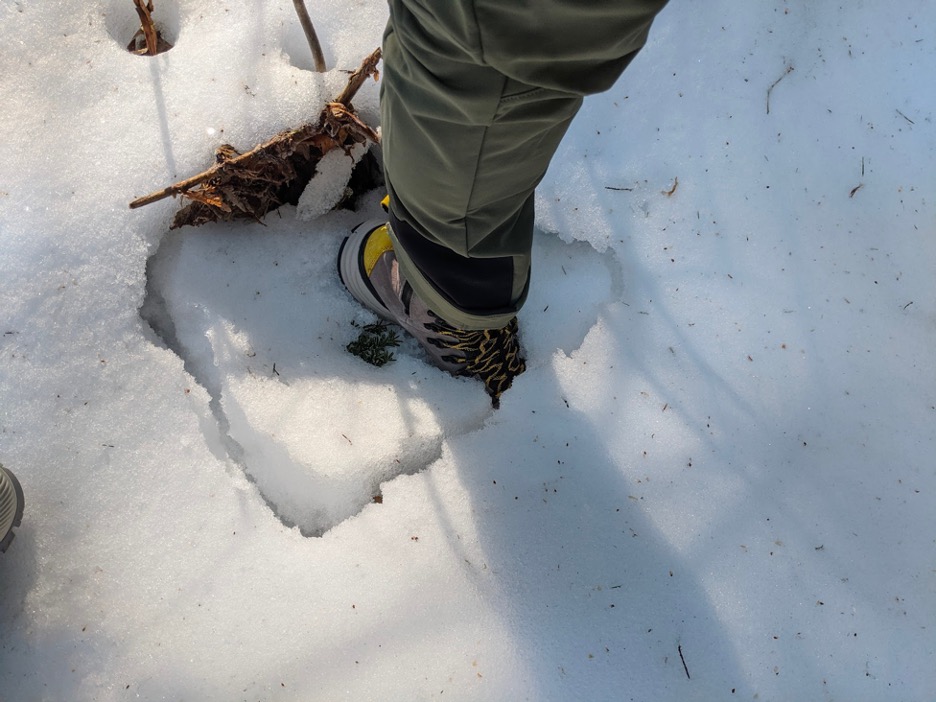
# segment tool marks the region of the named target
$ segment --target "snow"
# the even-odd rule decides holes
[[[791,700],[931,700],[936,692],[936,525],[931,502],[936,483],[935,171],[933,5],[917,0],[895,9],[881,4],[671,2],[655,24],[650,43],[610,92],[587,99],[538,193],[533,288],[520,320],[529,368],[493,411],[478,383],[441,375],[409,341],[380,369],[344,351],[371,316],[342,291],[333,262],[342,238],[359,221],[380,216],[377,191],[355,212],[326,210],[342,194],[350,158],[327,162],[301,202],[253,223],[169,231],[173,200],[130,211],[129,200],[203,169],[220,143],[244,149],[312,118],[380,39],[387,8],[376,0],[321,4],[311,9],[331,73],[315,75],[291,3],[156,1],[156,16],[175,48],[153,59],[124,51],[136,25],[132,2],[110,0],[79,5],[9,2],[0,6],[0,239],[0,460],[22,480],[27,501],[23,524],[0,564],[0,700]],[[366,122],[377,126],[377,84],[371,82],[354,101]]]

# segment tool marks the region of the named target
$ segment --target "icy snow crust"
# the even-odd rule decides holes
[[[156,16],[175,48],[153,59],[124,52],[135,25],[132,2],[0,4],[0,352],[0,460],[18,474],[28,497],[24,522],[0,566],[0,700],[632,700],[740,699],[931,700],[936,687],[935,460],[936,409],[935,174],[933,5],[836,5],[673,1],[660,17],[650,43],[615,88],[586,102],[539,191],[533,293],[520,319],[530,367],[494,413],[478,384],[441,375],[407,342],[391,365],[373,369],[343,349],[371,317],[342,291],[333,264],[348,228],[380,213],[374,192],[357,212],[324,213],[341,192],[348,162],[333,158],[300,203],[254,224],[166,232],[177,203],[166,201],[131,212],[130,199],[203,169],[222,142],[243,149],[314,116],[346,79],[341,69],[315,76],[291,3],[156,1]],[[329,66],[351,70],[380,40],[386,5],[362,0],[312,7]],[[355,101],[364,119],[377,125],[377,84],[370,84]]]

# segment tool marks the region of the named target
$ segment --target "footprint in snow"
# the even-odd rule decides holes
[[[347,294],[336,275],[335,257],[341,238],[363,218],[358,213],[332,213],[311,224],[299,221],[290,207],[280,214],[269,217],[265,225],[213,225],[168,233],[148,264],[147,297],[140,314],[166,345],[183,359],[187,371],[208,391],[227,459],[243,467],[278,518],[309,536],[321,535],[379,497],[383,482],[427,468],[441,455],[444,438],[480,429],[493,410],[480,382],[453,378],[428,365],[415,341],[407,340],[395,350],[395,361],[377,369],[344,350],[363,325],[376,320]],[[558,348],[567,354],[579,346],[606,304],[621,295],[618,263],[583,243],[565,244],[554,235],[536,234],[531,295],[519,317],[529,376],[549,361]]]

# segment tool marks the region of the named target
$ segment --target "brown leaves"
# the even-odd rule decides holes
[[[375,143],[379,142],[379,138],[375,131],[363,122],[355,115],[350,107],[338,102],[328,103],[322,114],[320,131],[347,150],[355,143],[365,143],[369,140]]]
[[[314,173],[317,164],[324,154],[338,147],[347,152],[356,144],[377,141],[377,135],[344,106],[329,105],[324,110],[319,125],[309,125],[282,133],[247,154],[230,157],[230,152],[216,153],[216,172],[203,183],[182,191],[180,195],[193,201],[176,214],[171,225],[172,229],[187,225],[195,226],[213,221],[231,221],[237,219],[259,220],[270,211],[286,203],[295,204]]]

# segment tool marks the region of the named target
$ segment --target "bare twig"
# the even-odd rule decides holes
[[[136,199],[131,202],[129,206],[132,210],[184,192],[208,180],[220,170],[220,165],[218,164],[197,175]],[[242,156],[249,156],[255,151],[262,149],[264,145],[262,145]]]
[[[681,645],[678,645],[678,652],[688,679],[691,679],[685,659],[683,655]]]
[[[770,100],[771,94],[773,90],[780,81],[787,75],[794,70],[793,65],[788,65],[782,75],[770,85],[767,91],[766,102],[766,110],[767,114],[770,114]]]
[[[150,0],[145,5],[142,0],[134,0],[136,10],[141,22],[141,26],[146,42],[146,55],[156,55],[157,51],[157,40],[156,31],[151,14],[153,10],[153,2]]]
[[[294,0],[294,5],[311,50],[313,57],[316,72],[326,72],[326,66],[323,52],[306,7],[303,0]]]
[[[912,120],[906,115],[898,109],[896,109],[896,113],[903,118],[909,123],[914,126],[915,122]]]

